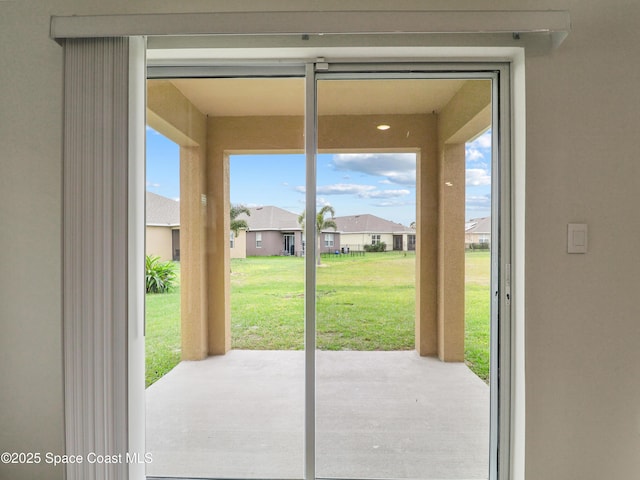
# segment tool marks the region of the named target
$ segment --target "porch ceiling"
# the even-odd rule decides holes
[[[400,79],[396,80],[327,80],[319,82],[318,89],[319,115],[410,114],[429,113],[439,110],[446,105],[464,84],[466,80],[455,80]],[[269,116],[304,115],[304,78],[221,78],[219,79],[176,79],[171,82],[203,113],[210,116]]]

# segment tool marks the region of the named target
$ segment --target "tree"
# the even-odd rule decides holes
[[[317,248],[316,254],[317,260],[317,265],[321,264],[320,250],[321,242],[321,235],[322,231],[332,228],[333,230],[337,230],[337,225],[334,220],[335,214],[334,208],[330,205],[326,205],[317,212],[316,219],[316,226]],[[305,215],[305,210],[298,216],[298,221],[304,230]],[[330,213],[330,218],[325,218],[326,213]]]
[[[236,219],[240,214],[244,213],[248,216],[250,216],[250,210],[245,206],[241,204],[232,204],[230,210],[230,229],[237,236],[240,229],[248,229],[248,223],[243,219]]]

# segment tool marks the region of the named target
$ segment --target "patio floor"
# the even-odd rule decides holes
[[[486,479],[488,475],[489,414],[489,387],[463,364],[441,362],[433,358],[420,357],[414,351],[386,352],[319,351],[316,358],[317,370],[316,472],[318,477],[353,478],[448,479]],[[304,376],[303,351],[255,351],[233,350],[226,355],[195,362],[183,362],[147,390],[147,451],[153,455],[153,462],[147,465],[147,475],[161,477],[224,478],[303,478],[303,434]]]

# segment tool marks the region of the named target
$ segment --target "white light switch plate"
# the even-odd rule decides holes
[[[587,224],[578,224],[570,223],[568,225],[567,242],[568,253],[587,253],[588,233]]]

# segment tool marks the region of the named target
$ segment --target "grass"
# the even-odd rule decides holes
[[[180,360],[181,350],[180,323],[180,289],[176,288],[167,293],[146,295],[145,346],[146,353],[145,366],[145,382],[147,387],[156,381],[178,364]],[[178,263],[178,285],[180,271]]]
[[[465,362],[483,381],[489,382],[490,337],[489,339],[490,317],[490,254],[487,250],[479,252],[467,252],[465,256],[466,275],[465,294]]]
[[[361,257],[327,256],[317,271],[317,347],[324,350],[409,350],[414,348],[415,288],[415,256],[388,252],[384,253],[369,253]],[[246,259],[232,259],[231,281],[232,349],[302,350],[304,343],[304,259],[295,257],[253,257]],[[467,283],[466,288],[466,312],[465,359],[470,368],[480,377],[487,381],[489,372],[489,252],[472,252],[466,254]],[[146,347],[147,351],[147,387],[179,362],[180,348],[179,288],[169,294],[147,295]]]
[[[415,272],[415,256],[395,253],[371,253],[361,257],[348,257],[328,256],[323,259],[323,265],[317,269],[317,348],[325,350],[405,350],[414,348],[413,327],[415,304],[414,282]],[[302,349],[304,345],[304,259],[285,257],[255,257],[247,259],[236,259],[232,262],[231,293],[232,332],[232,348],[245,349]]]

